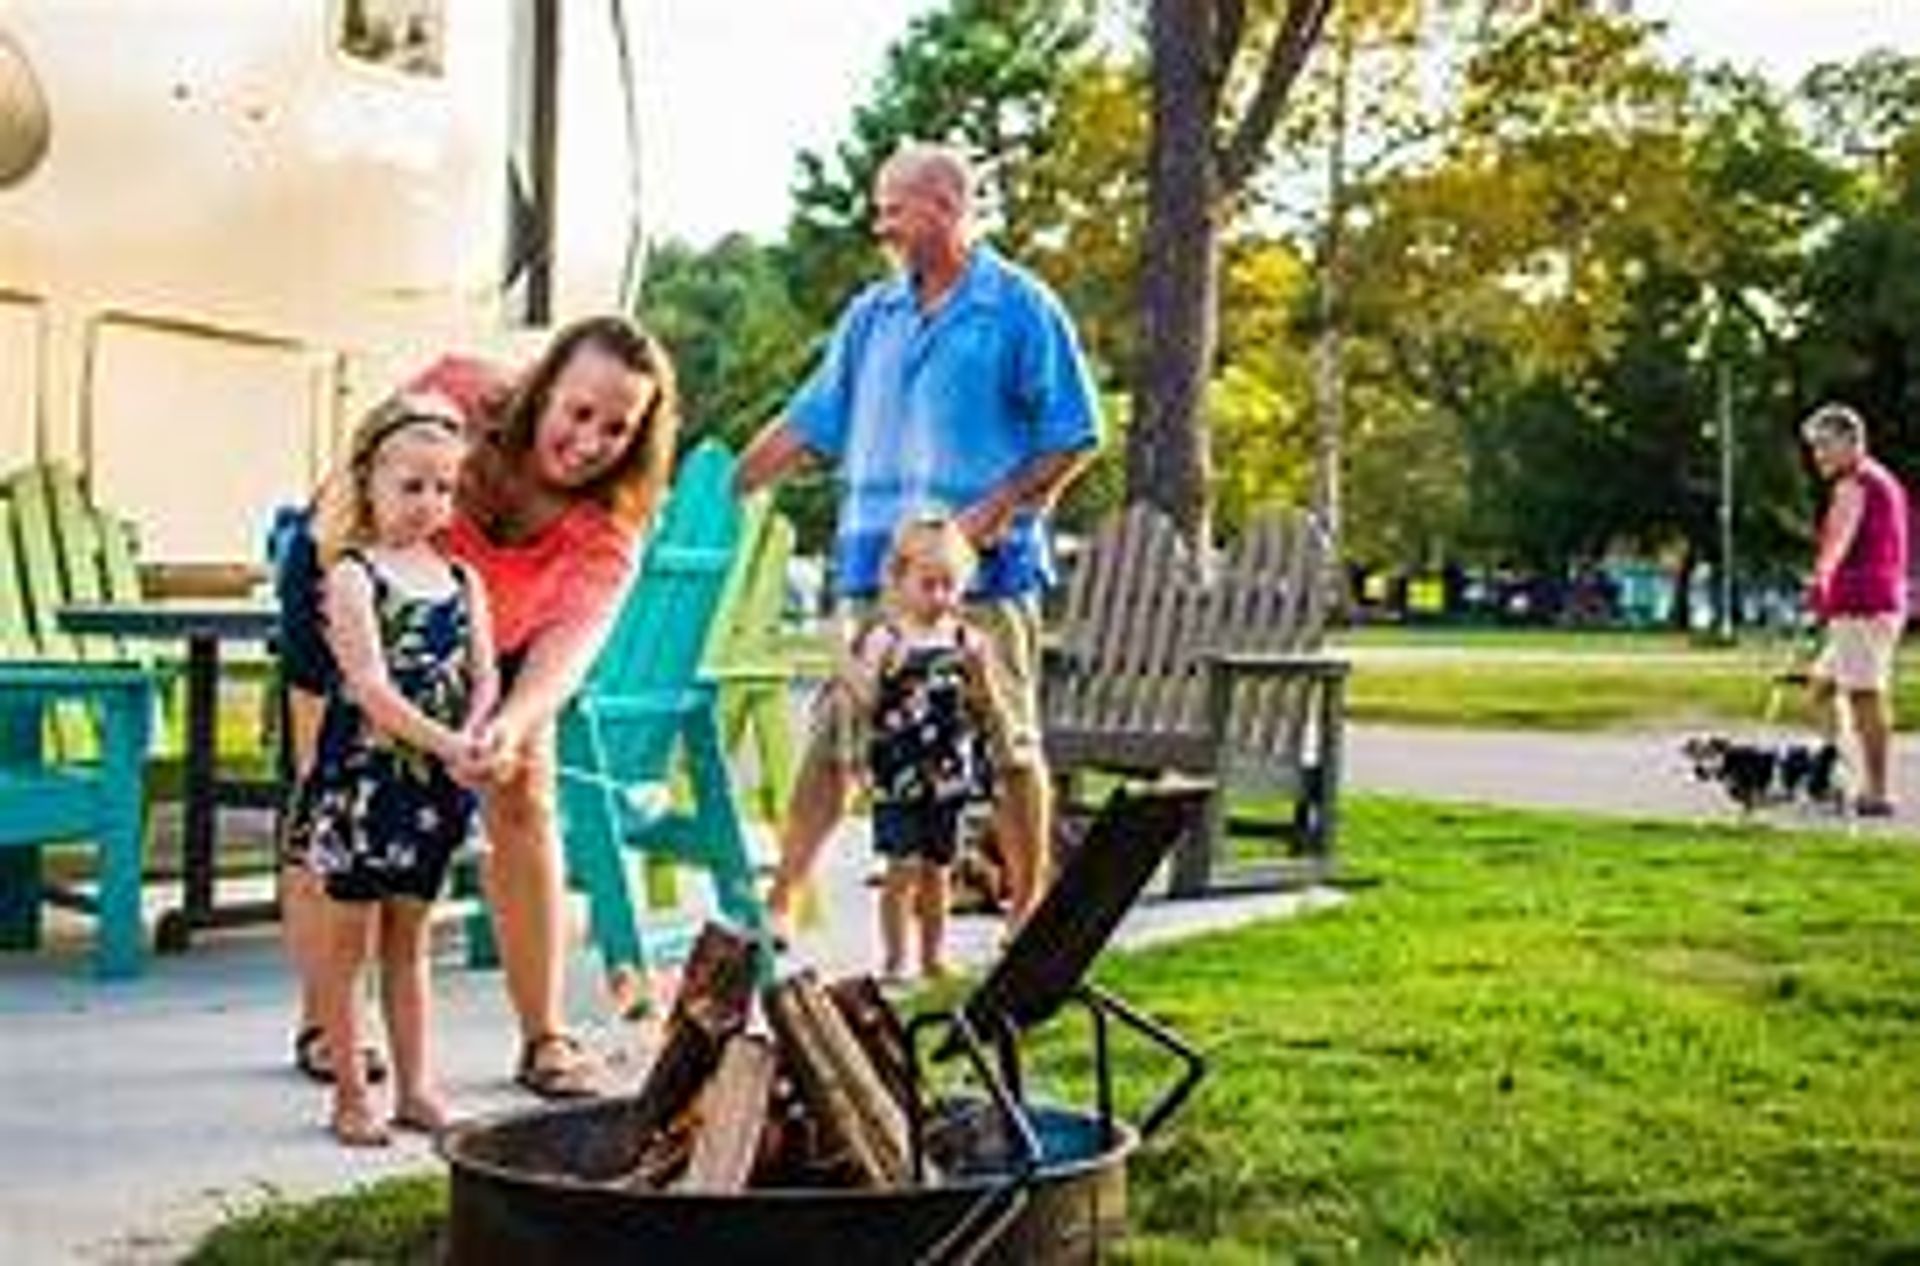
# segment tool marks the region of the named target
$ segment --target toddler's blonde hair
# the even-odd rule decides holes
[[[908,515],[895,529],[884,568],[886,595],[890,600],[897,598],[903,578],[914,563],[930,556],[942,557],[954,567],[958,587],[964,591],[978,566],[977,551],[960,527],[957,516],[943,509],[928,509]]]
[[[417,427],[428,427],[443,434],[451,442],[464,443],[463,423],[449,402],[435,396],[403,393],[387,397],[369,410],[355,427],[345,464],[331,471],[318,492],[313,533],[322,565],[332,565],[347,549],[372,543],[374,530],[370,488],[371,475],[380,450],[393,436]]]

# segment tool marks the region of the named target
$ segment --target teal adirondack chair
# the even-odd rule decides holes
[[[641,567],[606,644],[581,690],[559,718],[560,812],[570,883],[588,896],[592,936],[610,974],[629,967],[645,972],[683,961],[698,928],[678,911],[649,910],[636,871],[636,858],[666,859],[708,874],[719,913],[751,934],[763,934],[766,925],[722,744],[715,682],[701,675],[701,661],[740,542],[740,507],[731,490],[734,460],[724,447],[709,441],[687,455],[647,544]],[[675,760],[684,760],[689,806],[673,804]],[[486,956],[486,929],[469,925],[475,943]]]
[[[126,665],[41,663],[0,663],[0,947],[33,949],[39,942],[41,901],[55,901],[91,911],[97,919],[95,973],[107,978],[137,975],[145,958],[141,903],[144,795],[142,777],[154,709],[154,680],[146,669]],[[87,897],[42,882],[42,845],[81,838],[97,842],[97,896]],[[100,740],[98,760],[52,759],[44,736],[49,710],[69,704],[84,707],[98,716]]]

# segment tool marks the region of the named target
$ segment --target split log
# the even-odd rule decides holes
[[[908,1120],[814,973],[802,972],[770,987],[763,996],[765,1010],[779,1040],[782,1060],[795,1078],[810,1113],[862,1187],[890,1188],[910,1182],[912,1169]]]
[[[659,1053],[631,1103],[627,1124],[634,1160],[622,1185],[651,1190],[670,1180],[687,1159],[691,1149],[690,1117],[701,1091],[713,1073],[727,1044],[744,1029],[751,1009],[758,949],[755,942],[710,922],[702,929],[682,974],[682,980]]]
[[[690,1157],[678,1188],[688,1191],[731,1193],[746,1189],[759,1154],[778,1062],[772,1044],[763,1038],[742,1034],[728,1041],[716,1071],[700,1093]]]
[[[905,1028],[875,978],[863,975],[843,978],[827,985],[827,993],[871,1062],[876,1074],[902,1112],[912,1119],[915,1093],[908,1039]]]

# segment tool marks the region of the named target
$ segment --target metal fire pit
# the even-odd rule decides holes
[[[457,1266],[608,1262],[777,1263],[1067,1263],[1094,1261],[1125,1228],[1125,1160],[1140,1140],[1169,1119],[1204,1073],[1201,1058],[1174,1035],[1083,980],[1087,969],[1165,855],[1195,821],[1205,790],[1184,787],[1116,793],[1099,814],[1041,905],[978,988],[953,1010],[919,1015],[907,1026],[915,1090],[926,1082],[927,1063],[964,1057],[985,1094],[951,1099],[914,1121],[915,1173],[925,1173],[922,1150],[936,1162],[938,1181],[900,1189],[757,1188],[730,1194],[632,1190],[612,1184],[630,1165],[635,1130],[632,1102],[615,1099],[498,1116],[454,1127],[438,1145],[452,1170],[447,1256]],[[1081,1004],[1091,1021],[1097,1101],[1092,1112],[1027,1101],[1022,1091],[1020,1034],[1058,1014],[1070,1001]],[[1138,1131],[1115,1117],[1108,1034],[1115,1021],[1164,1049],[1183,1065],[1174,1080],[1145,1111]]]
[[[985,1247],[981,1262],[1070,1262],[1091,1260],[1122,1228],[1125,1205],[1125,1158],[1137,1141],[1128,1128],[1107,1139],[1093,1116],[1041,1106],[1027,1110],[1042,1143],[1042,1158],[1014,1217],[988,1246],[953,1238],[971,1214],[1005,1185],[1004,1171],[959,1176],[935,1186],[883,1191],[781,1188],[724,1195],[625,1191],[544,1170],[592,1175],[594,1161],[618,1155],[628,1144],[622,1103],[602,1100],[478,1122],[451,1130],[441,1146],[452,1167],[448,1259],[463,1266],[518,1266],[625,1261],[719,1266],[732,1263],[830,1263],[834,1266],[967,1258],[967,1248]]]

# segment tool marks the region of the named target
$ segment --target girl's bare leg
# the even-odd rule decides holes
[[[447,1108],[438,1084],[437,1065],[432,1053],[431,969],[429,960],[430,904],[412,899],[396,899],[383,903],[380,948],[383,1001],[396,1078],[393,1120],[397,1124],[434,1131],[448,1123]]]
[[[328,901],[325,912],[326,959],[318,977],[320,1015],[330,1050],[337,1052],[354,1052],[360,1048],[359,981],[375,907],[367,903]],[[388,1142],[387,1133],[372,1105],[363,1064],[360,1059],[336,1059],[331,1130],[341,1143],[352,1146],[377,1146]]]
[[[883,961],[882,971],[885,978],[897,980],[906,976],[906,948],[907,926],[916,880],[915,863],[905,860],[893,860],[888,863],[883,879],[878,909]]]
[[[945,959],[945,938],[950,898],[950,866],[921,858],[916,864],[915,912],[918,920],[920,960],[923,974],[930,978],[944,977],[948,971]]]

